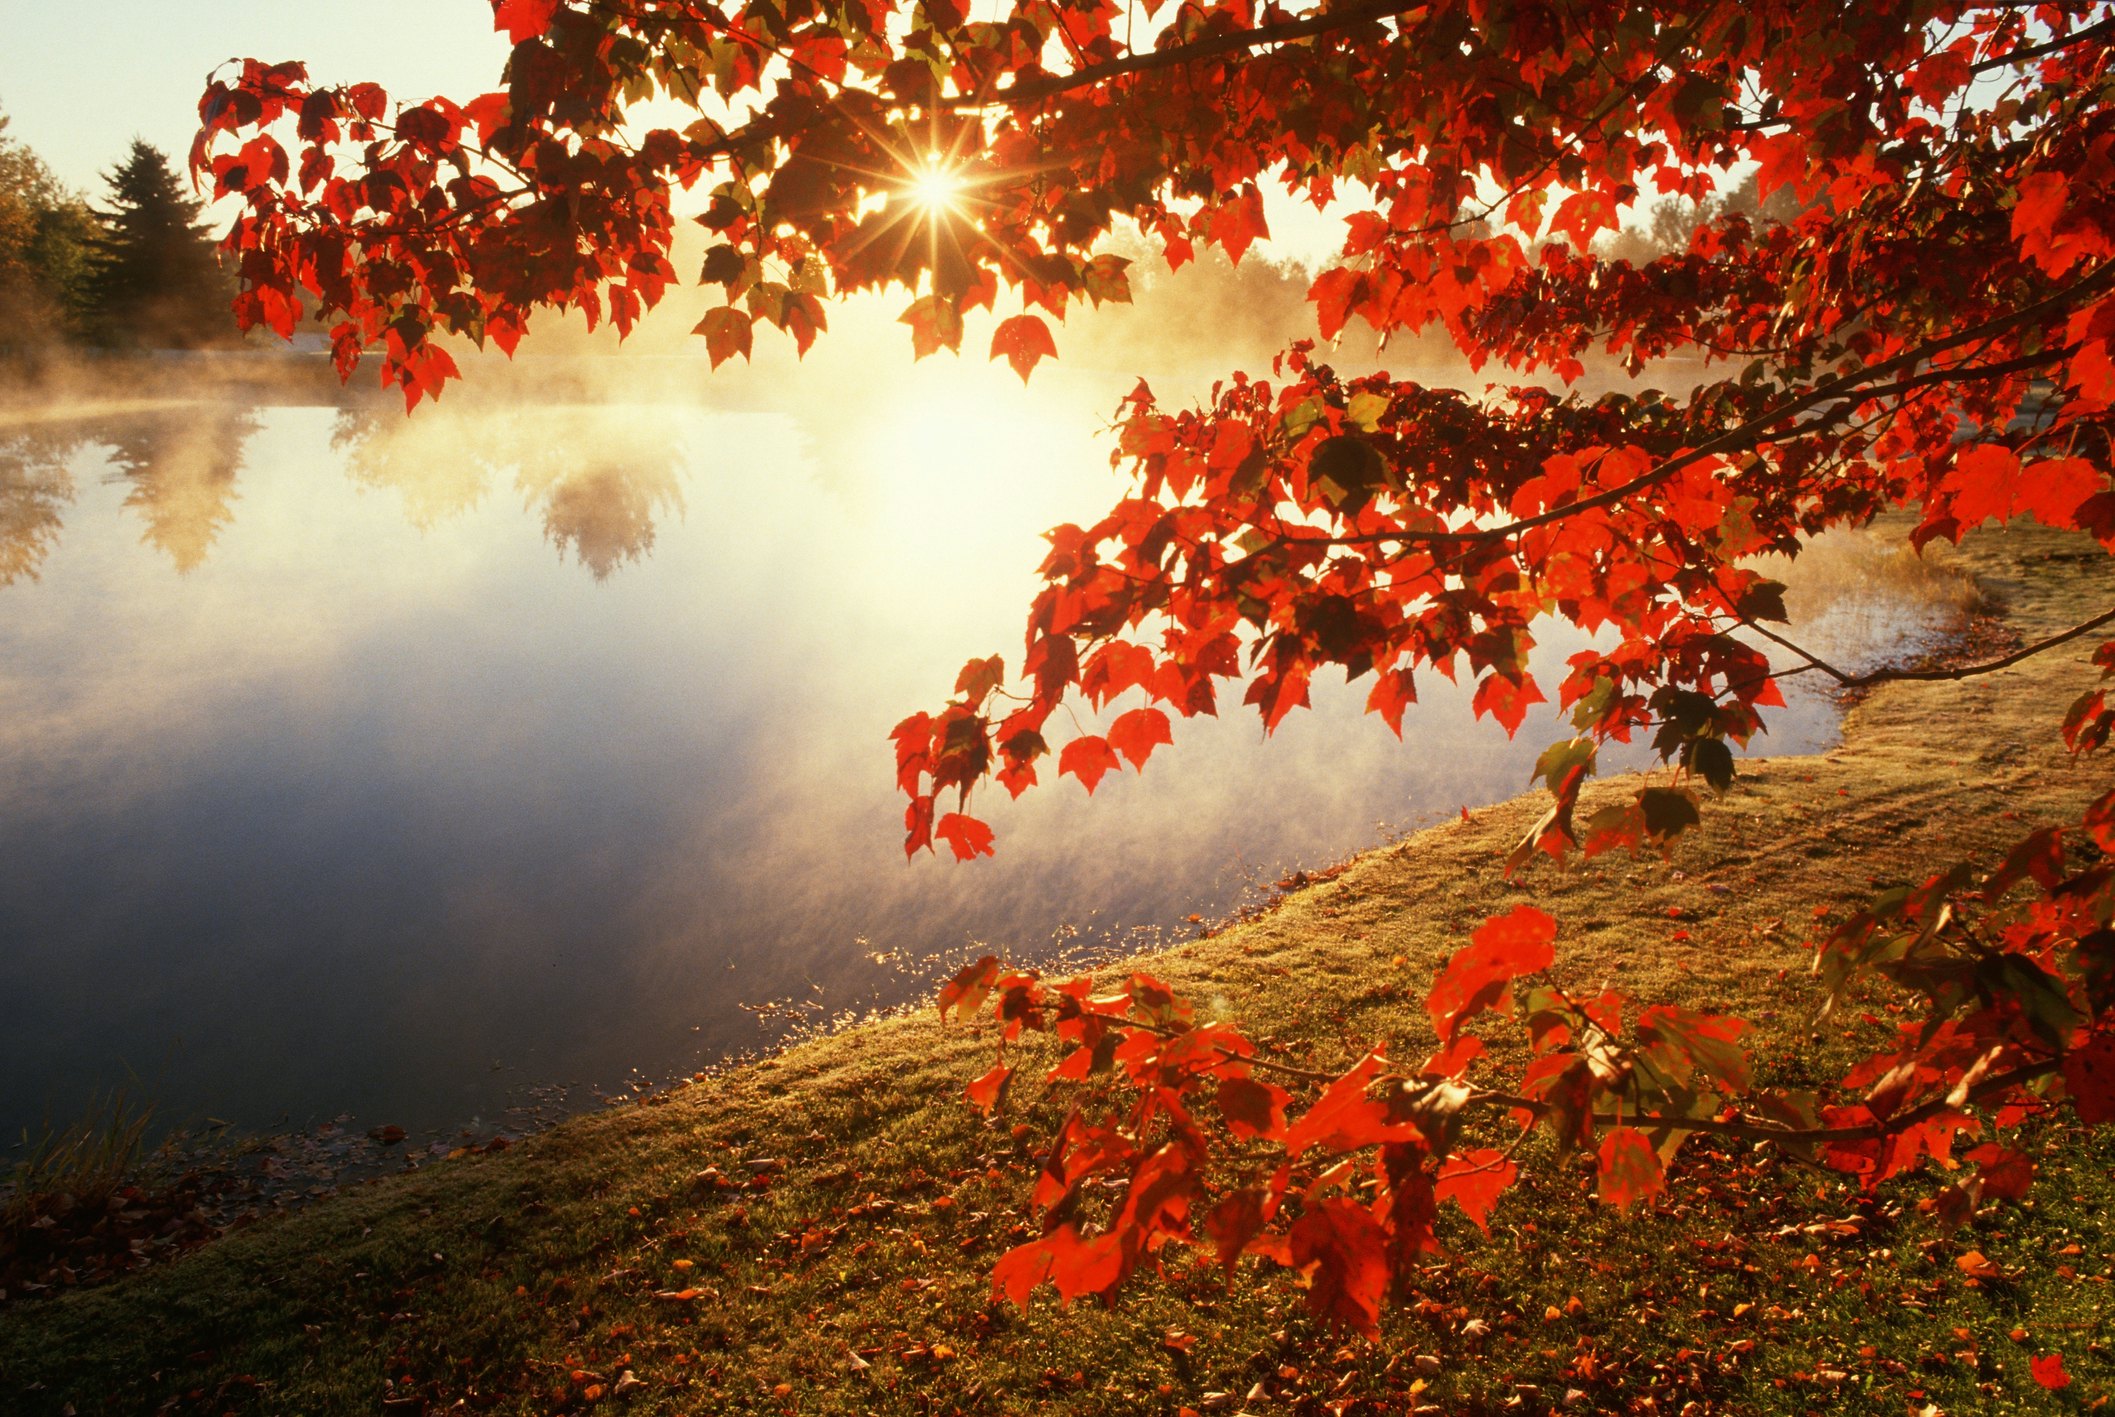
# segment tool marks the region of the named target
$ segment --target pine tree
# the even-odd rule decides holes
[[[212,240],[198,219],[201,203],[188,195],[166,155],[145,141],[135,140],[128,158],[106,178],[111,186],[111,208],[94,213],[100,226],[85,287],[85,320],[97,341],[113,346],[190,348],[231,342],[237,337],[230,310],[232,287],[218,266]]]

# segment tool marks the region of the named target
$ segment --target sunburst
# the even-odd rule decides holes
[[[933,215],[959,212],[970,185],[961,168],[938,154],[933,154],[911,170],[903,188],[912,201]]]

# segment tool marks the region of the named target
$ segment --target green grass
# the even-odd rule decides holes
[[[105,1097],[91,1097],[80,1119],[61,1129],[46,1128],[33,1143],[25,1137],[26,1153],[0,1176],[0,1241],[35,1220],[39,1203],[63,1195],[68,1206],[100,1207],[141,1167],[145,1154],[144,1142],[152,1119],[152,1109],[134,1105],[121,1091]]]
[[[1685,1152],[1660,1205],[1624,1220],[1596,1209],[1584,1170],[1542,1154],[1496,1211],[1488,1240],[1450,1214],[1441,1232],[1451,1248],[1370,1343],[1316,1326],[1289,1276],[1245,1267],[1232,1282],[1187,1268],[1138,1285],[1113,1311],[1040,1299],[1028,1313],[989,1304],[988,1266],[1025,1228],[1032,1145],[1064,1103],[1023,1087],[1005,1117],[986,1122],[960,1099],[991,1045],[983,1028],[942,1027],[929,1011],[821,1039],[638,1105],[572,1121],[500,1155],[472,1156],[371,1185],[111,1286],[0,1310],[0,1408],[13,1412],[241,1411],[307,1413],[444,1410],[789,1413],[1378,1413],[1548,1410],[1682,1412],[2087,1410],[2115,1390],[2109,1331],[2115,1141],[2049,1122],[2025,1137],[2042,1170],[2030,1201],[1987,1207],[1959,1231],[1918,1209],[1939,1180],[1904,1181],[1865,1198],[1838,1178],[1752,1153]],[[1542,807],[1522,798],[1367,854],[1261,916],[1143,964],[1303,1060],[1345,1064],[1365,1042],[1394,1037],[1406,1055],[1428,1040],[1421,1001],[1435,968],[1487,914],[1533,898],[1559,916],[1561,973],[1758,1020],[1767,1082],[1825,1081],[1887,1024],[1884,1000],[1845,1037],[1813,1034],[1807,941],[1816,901],[1842,911],[1883,886],[2075,814],[2105,776],[2055,747],[2055,724],[2082,680],[2090,640],[1994,677],[1879,690],[1852,712],[1844,747],[1823,757],[1754,763],[1669,859],[1608,857],[1564,875],[1544,864],[1507,883],[1502,857]],[[1983,537],[1957,556],[2017,636],[2030,640],[2107,606],[2115,579],[2064,539],[2028,530]],[[2027,1380],[2029,1357],[2061,1351],[2075,1383],[2053,1395]],[[1998,1267],[1974,1279],[1956,1262],[1973,1249]],[[709,1166],[736,1183],[726,1191],[693,1179]]]

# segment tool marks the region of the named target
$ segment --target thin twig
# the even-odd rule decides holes
[[[2000,671],[2115,621],[2115,608],[2000,658],[1978,664],[1926,670],[1882,669],[1859,675],[1854,675],[1830,665],[1809,651],[1751,619],[1741,618],[1745,626],[1784,649],[1800,656],[1811,667],[1825,673],[1846,689],[1865,688],[1891,682],[1951,682]]]
[[[1793,1128],[1744,1120],[1669,1116],[1658,1114],[1592,1113],[1595,1124],[1628,1126],[1641,1130],[1666,1130],[1703,1133],[1784,1144],[1806,1144],[1879,1140],[1928,1119],[2002,1093],[2058,1071],[2062,1062],[2054,1058],[2018,1067],[1984,1079],[1957,1105],[1948,1094],[1871,1123],[1839,1127]],[[1540,1117],[1551,1108],[1547,1102],[1494,1091],[1472,1093],[1471,1103],[1527,1110]]]

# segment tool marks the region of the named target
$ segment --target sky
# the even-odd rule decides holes
[[[0,0],[0,110],[11,118],[10,134],[39,153],[64,183],[93,198],[102,195],[101,175],[120,161],[135,135],[182,159],[196,129],[196,105],[212,69],[230,59],[305,60],[318,80],[379,82],[394,95],[422,99],[439,92],[462,98],[496,87],[507,47],[494,32],[488,0],[146,0]]]

